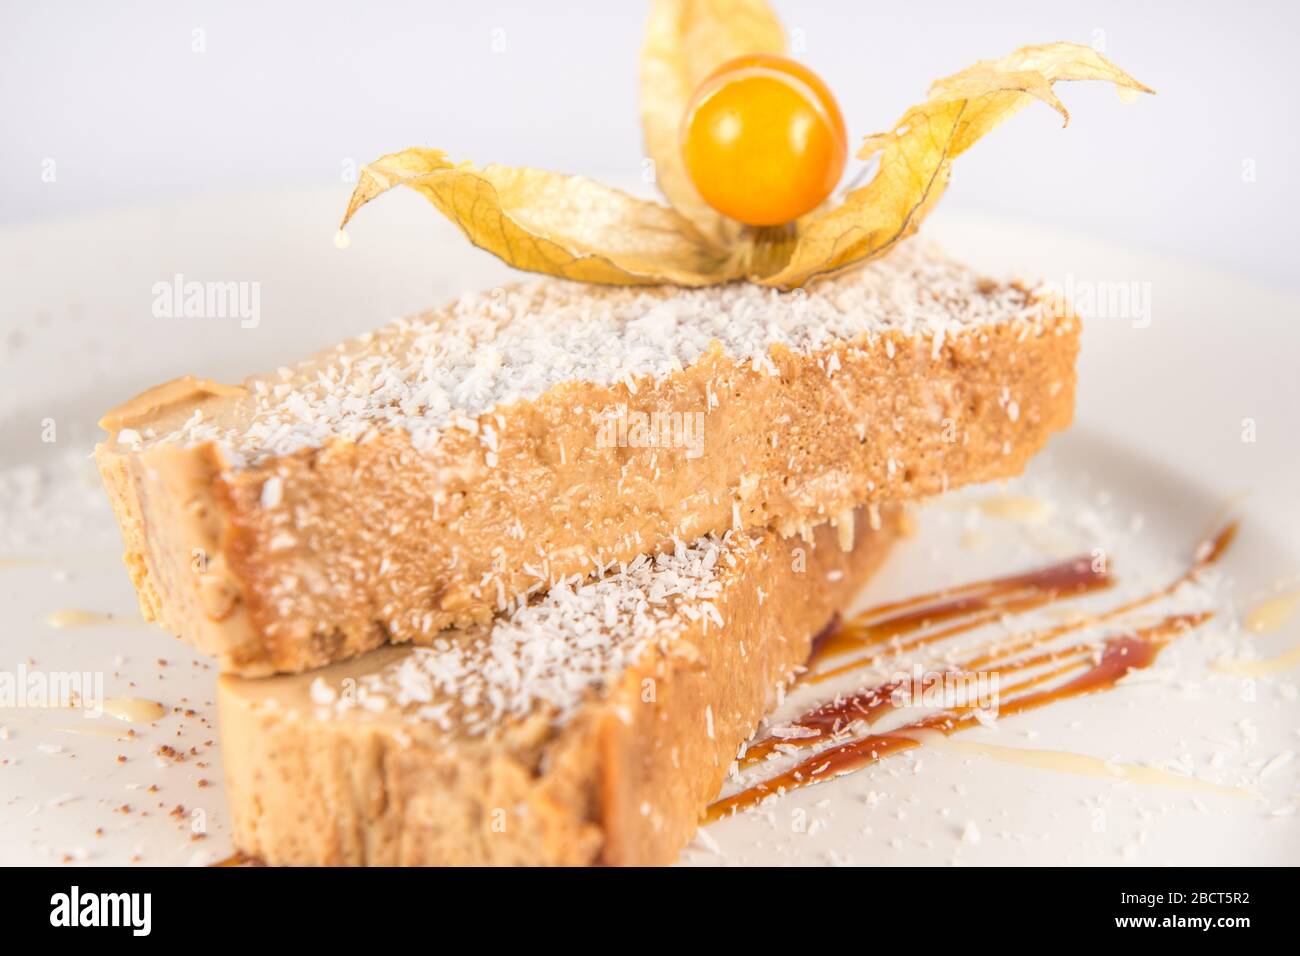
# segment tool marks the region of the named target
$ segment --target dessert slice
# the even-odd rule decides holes
[[[145,615],[219,660],[223,670],[249,676],[301,671],[454,626],[485,622],[515,599],[565,577],[724,530],[771,526],[788,535],[829,520],[846,529],[857,506],[931,495],[962,484],[1012,476],[1072,415],[1079,322],[1021,285],[994,282],[911,240],[884,258],[789,294],[740,282],[701,289],[595,287],[548,279],[461,299],[437,311],[388,326],[294,367],[232,387],[189,378],[155,388],[107,415],[97,459],[123,531],[127,563]]]
[[[824,633],[888,550],[901,518],[887,508],[876,531],[857,520],[847,543],[825,524],[807,542],[768,531],[729,532],[609,569],[585,583],[577,575],[484,626],[446,632],[426,644],[383,648],[313,673],[254,679],[222,674],[218,686],[222,750],[237,847],[267,863],[288,865],[665,864],[688,842],[737,753]]]

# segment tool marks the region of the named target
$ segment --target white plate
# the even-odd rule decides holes
[[[1050,502],[1052,517],[1038,524],[1000,519],[952,501],[923,510],[918,529],[861,598],[864,605],[1038,564],[1068,551],[1106,547],[1124,589],[1136,592],[1177,572],[1200,534],[1230,505],[1243,523],[1237,544],[1206,586],[1182,593],[1175,604],[1218,608],[1214,622],[1166,651],[1154,669],[1112,691],[1001,721],[966,738],[1151,766],[1253,792],[1258,798],[1219,795],[1017,766],[949,750],[918,750],[838,780],[791,794],[753,814],[712,824],[683,857],[692,863],[1300,863],[1300,759],[1300,712],[1295,669],[1251,682],[1217,673],[1208,664],[1222,657],[1274,657],[1300,643],[1300,615],[1268,635],[1247,635],[1236,622],[1244,610],[1300,581],[1300,499],[1294,491],[1300,447],[1293,411],[1300,406],[1300,301],[1198,267],[1011,224],[941,216],[926,229],[954,252],[989,270],[1051,279],[1083,296],[1114,292],[1112,313],[1087,323],[1077,424],[1005,492]],[[351,229],[352,247],[335,250],[332,229],[345,196],[312,192],[212,200],[0,232],[0,260],[12,266],[0,359],[6,384],[0,409],[0,580],[9,614],[0,663],[5,672],[103,672],[105,696],[156,699],[169,713],[151,725],[49,710],[0,711],[0,863],[180,863],[216,861],[230,852],[209,666],[180,643],[139,622],[108,506],[88,460],[97,414],[134,392],[173,375],[195,372],[226,380],[280,363],[467,289],[509,280],[509,272],[467,245],[414,197],[393,197]],[[154,318],[154,285],[179,273],[191,279],[259,282],[260,322]],[[70,607],[118,615],[112,623],[57,630],[46,616]],[[1003,493],[988,488],[968,491],[965,500]],[[187,759],[157,755],[166,745]]]

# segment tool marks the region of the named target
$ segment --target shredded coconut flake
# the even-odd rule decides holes
[[[914,239],[869,265],[814,284],[797,296],[743,282],[701,289],[591,286],[553,279],[534,280],[495,294],[467,294],[440,310],[399,321],[299,365],[251,383],[250,392],[230,420],[206,421],[198,412],[178,430],[152,440],[178,443],[217,442],[236,466],[322,444],[336,437],[359,441],[376,428],[406,428],[416,447],[426,447],[453,426],[478,435],[479,417],[510,401],[536,398],[560,382],[581,381],[607,386],[623,382],[633,393],[644,375],[658,380],[697,361],[716,342],[736,363],[777,375],[769,353],[777,345],[807,354],[846,340],[874,346],[882,335],[887,355],[894,356],[893,334],[928,339],[935,354],[958,332],[973,325],[1035,318],[1040,307],[1022,287],[991,282]],[[487,452],[496,454],[496,432],[483,435]]]
[[[653,557],[642,555],[627,564],[614,563],[587,581],[576,575],[559,581],[541,599],[514,605],[485,635],[469,639],[441,636],[386,668],[362,678],[355,694],[334,694],[318,677],[310,689],[313,702],[331,703],[337,715],[359,708],[381,710],[380,700],[408,710],[411,719],[480,735],[509,718],[523,718],[542,706],[561,723],[592,693],[601,689],[648,647],[671,637],[688,619],[703,619],[719,626],[725,623],[714,601],[723,594],[718,559],[743,547],[731,532],[721,536],[710,536]]]

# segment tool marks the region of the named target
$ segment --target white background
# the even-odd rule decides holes
[[[339,183],[339,208],[347,196],[345,169],[407,145],[431,143],[460,158],[540,166],[626,181],[638,175],[642,156],[636,118],[636,58],[645,6],[636,0],[561,2],[205,2],[21,3],[5,0],[0,18],[0,226],[191,197]],[[824,75],[840,98],[854,138],[889,127],[934,78],[1026,43],[1063,39],[1095,44],[1160,95],[1123,107],[1109,89],[1076,84],[1060,90],[1074,117],[1067,131],[1044,106],[1018,117],[958,162],[946,209],[1032,221],[1235,271],[1276,287],[1300,288],[1292,267],[1300,156],[1294,125],[1300,72],[1293,46],[1300,29],[1300,5],[1286,2],[1047,2],[1040,0],[905,3],[777,0],[776,7],[811,65]],[[54,160],[55,182],[41,181],[45,161]],[[1254,164],[1255,182],[1242,180],[1246,164]]]

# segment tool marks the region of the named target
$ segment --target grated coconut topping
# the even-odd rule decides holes
[[[126,443],[157,441],[190,444],[212,441],[223,447],[235,466],[322,445],[337,436],[359,441],[374,428],[406,428],[417,447],[427,447],[449,426],[478,433],[478,418],[501,404],[536,398],[557,384],[579,380],[605,386],[624,382],[632,392],[644,376],[661,379],[696,362],[715,340],[735,362],[776,373],[768,351],[777,344],[807,354],[841,341],[868,340],[890,333],[929,338],[936,355],[946,338],[970,326],[1034,318],[1038,311],[1033,296],[1016,286],[993,282],[914,239],[877,261],[790,293],[741,282],[701,289],[595,286],[548,278],[483,293],[466,294],[440,310],[404,319],[275,375],[254,379],[232,422],[207,422],[199,409],[179,430],[160,436],[119,435]]]
[[[644,554],[626,564],[614,562],[591,580],[576,576],[561,580],[540,599],[519,603],[497,620],[485,636],[469,640],[435,639],[431,647],[418,647],[400,661],[360,679],[354,695],[341,696],[320,677],[311,686],[312,700],[323,711],[339,715],[358,709],[381,712],[393,706],[405,709],[411,722],[433,723],[447,730],[457,728],[478,736],[508,718],[522,718],[542,706],[562,724],[591,692],[602,688],[649,646],[670,636],[688,622],[702,621],[705,629],[724,626],[715,601],[722,593],[719,564],[736,564],[734,533],[727,531],[652,557]]]

